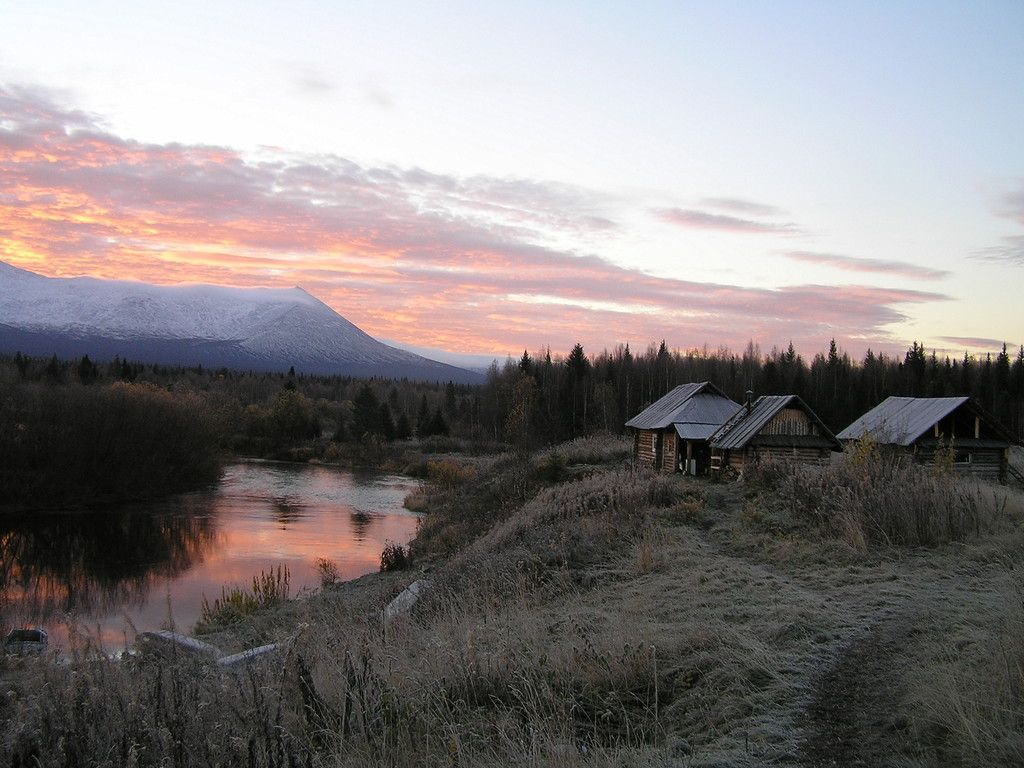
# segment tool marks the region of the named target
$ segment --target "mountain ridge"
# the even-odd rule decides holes
[[[479,374],[386,345],[370,336],[303,288],[240,288],[193,283],[164,286],[141,282],[84,277],[60,278],[47,277],[0,261],[0,351],[42,355],[75,356],[86,354],[101,360],[116,356],[145,362],[272,371],[294,369],[310,374],[368,376],[476,383],[483,379]]]

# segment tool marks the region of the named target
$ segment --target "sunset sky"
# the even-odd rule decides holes
[[[849,351],[904,349],[913,339],[957,355],[1024,343],[1024,2],[688,3],[313,3],[62,3],[0,3],[0,260],[47,275],[303,287],[376,337],[423,348],[502,356],[548,345],[562,353],[579,340],[592,352],[626,341],[639,348],[662,338],[673,348],[793,344],[810,355],[834,338]]]

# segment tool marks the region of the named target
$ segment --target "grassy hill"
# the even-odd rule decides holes
[[[412,567],[328,587],[305,599],[287,601],[203,637],[231,650],[291,637],[285,659],[230,676],[184,660],[84,664],[26,669],[5,661],[0,747],[7,763],[57,765],[73,752],[77,763],[153,765],[169,754],[180,764],[447,766],[532,765],[1018,765],[1024,758],[1024,581],[1018,568],[1024,500],[1015,490],[967,485],[933,468],[886,471],[854,455],[821,472],[770,465],[742,482],[719,483],[633,471],[625,441],[594,437],[532,455],[437,459],[416,504],[428,511],[412,548]],[[382,627],[379,611],[403,587],[421,577],[432,585],[409,614]]]

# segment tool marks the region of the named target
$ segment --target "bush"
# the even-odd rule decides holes
[[[550,457],[561,456],[564,464],[569,465],[592,464],[590,465],[609,464],[624,461],[630,457],[632,450],[631,442],[628,438],[607,433],[600,433],[593,435],[579,438],[559,445],[543,453],[541,459],[542,463]]]
[[[872,546],[933,546],[977,536],[991,529],[1004,515],[1007,503],[1005,494],[985,489],[974,481],[918,465],[903,457],[872,449],[855,448],[840,461],[821,468],[762,461],[753,476],[759,483],[776,490],[780,497],[798,514],[844,539],[855,548],[862,549]]]
[[[564,456],[555,450],[542,457],[537,466],[537,473],[539,478],[544,481],[549,483],[553,483],[561,480],[566,468],[566,461]]]
[[[409,565],[410,560],[408,548],[391,542],[387,542],[381,554],[380,565],[380,571],[385,572],[397,571],[406,569]]]
[[[325,587],[335,585],[340,579],[340,575],[337,563],[327,558],[320,557],[315,560],[315,564],[320,578],[321,586]]]

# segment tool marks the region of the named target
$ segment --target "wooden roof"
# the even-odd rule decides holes
[[[935,398],[920,398],[891,396],[856,420],[837,435],[840,440],[856,440],[867,434],[878,443],[906,447],[910,446],[923,436],[938,422],[961,407],[966,407],[983,421],[988,429],[1009,443],[1016,443],[1014,437],[970,398],[966,396]]]
[[[841,445],[833,434],[798,395],[770,395],[759,397],[752,405],[749,412],[744,407],[711,436],[710,444],[712,448],[731,450],[742,449],[782,410],[788,407],[797,407],[809,416],[819,429],[822,438],[839,450]]]
[[[742,406],[724,395],[719,389],[709,382],[700,382],[679,385],[625,423],[627,427],[648,430],[660,430],[676,424],[712,425],[716,427],[722,424]]]

